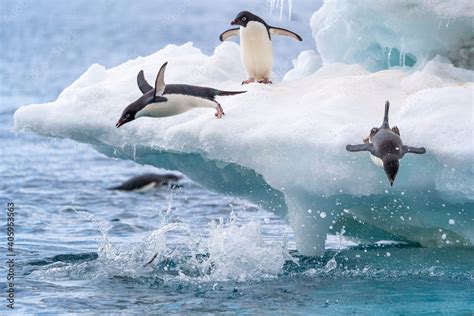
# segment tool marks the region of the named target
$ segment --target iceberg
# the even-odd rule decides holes
[[[152,55],[135,59],[109,69],[96,64],[62,92],[54,102],[24,106],[15,111],[14,131],[28,131],[49,137],[69,138],[79,142],[91,144],[96,150],[108,156],[180,171],[196,182],[215,191],[242,197],[287,218],[294,232],[297,249],[302,255],[320,255],[324,252],[326,238],[329,232],[345,234],[361,243],[392,239],[416,242],[424,246],[438,247],[443,246],[472,247],[474,243],[473,128],[473,71],[461,67],[465,61],[453,58],[454,44],[448,45],[450,52],[426,46],[426,52],[407,39],[401,52],[410,52],[417,60],[413,67],[383,67],[372,69],[360,58],[360,46],[343,51],[345,42],[341,40],[341,51],[334,51],[338,43],[327,38],[324,32],[332,32],[336,36],[356,36],[349,32],[360,32],[354,2],[327,2],[312,18],[312,25],[319,52],[302,52],[284,81],[269,85],[251,84],[244,87],[248,93],[219,99],[227,116],[220,120],[215,119],[211,109],[197,109],[177,116],[160,119],[140,118],[116,130],[115,124],[125,106],[141,95],[136,83],[136,75],[142,68],[149,82],[153,82],[158,69],[165,61],[169,63],[165,79],[167,83],[183,83],[210,86],[224,90],[242,89],[239,80],[246,76],[240,62],[238,45],[231,42],[221,43],[211,55],[204,54],[190,42],[181,46],[169,45]],[[425,156],[404,156],[394,188],[390,187],[382,170],[375,167],[366,153],[355,154],[345,151],[345,144],[359,142],[375,126],[380,126],[385,100],[391,101],[391,125],[399,127],[404,142],[413,146],[423,146],[428,150]],[[328,18],[337,7],[346,20],[346,28],[336,30],[332,23],[341,24],[342,20]],[[389,11],[381,5],[369,9],[378,10],[380,27],[388,27],[383,18]],[[466,11],[450,9],[450,28],[458,24],[457,15]],[[392,39],[405,33],[405,27],[393,30]],[[446,12],[435,5],[430,15]],[[398,47],[394,42],[390,44],[380,41],[382,47]],[[411,6],[405,5],[398,10],[410,12]],[[441,56],[425,57],[428,50]],[[312,72],[305,72],[305,64],[312,68]],[[427,58],[423,65],[418,61]]]
[[[474,2],[466,0],[452,1],[437,0],[365,1],[351,1],[337,0],[325,2],[321,9],[314,13],[311,19],[311,26],[318,49],[325,63],[339,62],[363,64],[368,70],[376,70],[385,69],[395,66],[403,66],[412,67],[416,65],[423,65],[438,54],[447,57],[457,66],[474,70],[474,39],[473,34]]]

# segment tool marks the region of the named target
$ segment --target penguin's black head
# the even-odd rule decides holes
[[[136,117],[137,113],[143,109],[149,104],[153,103],[155,98],[153,93],[147,93],[143,95],[140,98],[133,102],[124,109],[120,118],[116,124],[117,129],[118,128],[123,125],[136,119]]]
[[[386,174],[390,182],[390,185],[393,186],[399,167],[399,159],[397,155],[389,154],[382,159],[383,163],[383,167]]]
[[[236,17],[232,22],[231,20],[231,25],[238,25],[244,27],[246,27],[249,21],[256,21],[264,23],[262,19],[248,11],[243,11],[239,13],[238,13]]]
[[[129,107],[131,106],[129,104],[124,110],[120,118],[119,119],[116,124],[116,128],[118,128],[123,125],[134,120],[135,120],[136,112],[133,108]]]

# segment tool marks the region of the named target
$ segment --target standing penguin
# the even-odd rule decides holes
[[[273,61],[273,55],[271,38],[271,34],[288,36],[302,42],[302,38],[297,34],[291,31],[281,28],[270,26],[261,18],[247,11],[241,11],[231,23],[231,25],[237,25],[240,27],[227,30],[220,35],[220,40],[224,41],[231,37],[240,35],[241,53],[242,62],[247,72],[248,79],[241,83],[246,84],[256,81],[260,83],[272,83],[270,79]]]
[[[124,109],[121,116],[116,124],[117,128],[140,117],[153,117],[158,118],[172,116],[180,114],[196,108],[216,108],[215,116],[220,119],[224,114],[222,107],[215,99],[218,96],[229,96],[244,93],[247,91],[224,91],[216,89],[191,85],[181,84],[165,84],[164,78],[167,62],[162,65],[156,77],[154,88],[145,80],[143,70],[140,71],[137,76],[137,83],[139,88],[143,95]]]
[[[364,144],[354,145],[347,145],[346,149],[351,152],[365,151],[369,151],[372,160],[377,166],[383,167],[392,187],[399,168],[399,161],[406,153],[423,154],[426,152],[424,147],[417,148],[404,145],[400,137],[400,130],[396,127],[390,128],[388,120],[388,116],[390,103],[386,100],[384,119],[381,127],[377,128],[376,127],[372,128],[368,137],[364,139]]]

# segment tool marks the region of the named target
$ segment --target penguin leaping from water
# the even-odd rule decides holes
[[[302,38],[297,34],[291,31],[281,28],[270,26],[261,18],[247,11],[241,11],[231,23],[231,25],[237,25],[240,27],[227,30],[220,35],[220,40],[224,41],[232,37],[240,35],[241,55],[242,62],[247,72],[248,79],[241,83],[246,84],[256,81],[260,83],[271,83],[270,78],[272,70],[273,59],[273,55],[271,38],[271,34],[287,36],[302,42]]]
[[[154,117],[159,118],[177,115],[188,111],[195,108],[215,108],[217,112],[215,116],[220,119],[224,114],[222,107],[215,99],[218,96],[226,96],[244,93],[247,91],[223,91],[211,88],[182,84],[165,84],[164,79],[164,75],[167,64],[167,62],[163,64],[158,73],[155,82],[155,87],[153,87],[145,80],[143,70],[138,73],[137,82],[139,88],[143,95],[124,109],[122,114],[116,125],[117,128],[140,117]]]
[[[384,119],[381,127],[377,128],[376,127],[372,128],[368,137],[364,139],[364,144],[354,145],[347,145],[346,149],[352,152],[365,151],[369,151],[373,162],[378,166],[383,167],[392,187],[399,168],[399,161],[406,153],[423,154],[426,152],[424,147],[417,148],[404,145],[400,137],[400,130],[396,127],[390,128],[388,120],[390,102],[386,100]]]

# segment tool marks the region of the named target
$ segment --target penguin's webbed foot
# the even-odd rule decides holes
[[[220,119],[220,117],[221,119],[224,114],[225,116],[225,113],[224,113],[222,108],[220,104],[217,104],[216,110],[217,112],[215,114],[216,118]]]
[[[266,78],[265,78],[262,80],[258,81],[258,83],[267,84],[272,84],[272,81],[270,79]]]
[[[398,127],[397,126],[393,126],[395,127],[392,127],[392,131],[399,136],[400,136],[400,131]]]
[[[255,79],[253,78],[249,78],[249,79],[242,81],[241,85],[248,84],[255,82]]]

